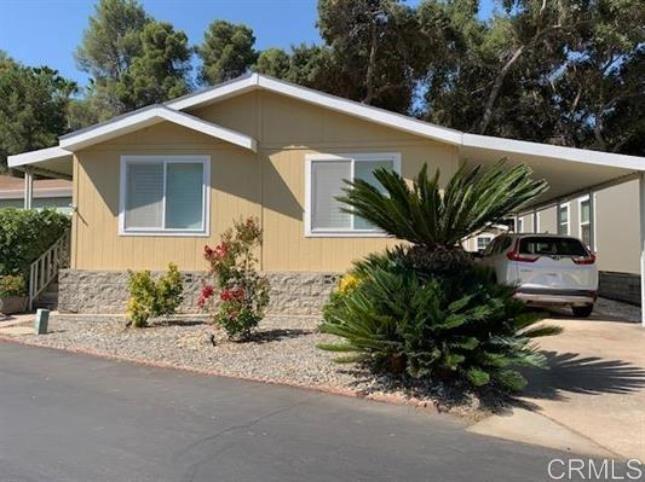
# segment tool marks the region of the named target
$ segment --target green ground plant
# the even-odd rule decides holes
[[[22,275],[5,275],[0,277],[0,298],[8,297],[13,296],[26,296],[26,286],[24,278]]]
[[[130,296],[127,305],[127,311],[128,325],[139,328],[147,326],[150,318],[173,315],[183,300],[183,284],[181,276],[175,264],[169,263],[167,272],[156,280],[152,276],[149,270],[135,272],[129,271],[128,285]]]

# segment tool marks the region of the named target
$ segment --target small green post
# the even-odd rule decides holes
[[[36,316],[34,325],[35,333],[39,335],[47,333],[49,313],[49,309],[37,309]]]

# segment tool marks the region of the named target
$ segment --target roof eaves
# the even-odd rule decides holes
[[[538,156],[567,161],[596,165],[614,167],[639,171],[645,171],[645,158],[641,157],[606,152],[525,141],[516,140],[497,137],[472,134],[464,134],[462,146],[466,148],[472,148],[497,151],[512,154],[520,154]]]

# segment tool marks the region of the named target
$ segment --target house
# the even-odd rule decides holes
[[[431,170],[440,169],[445,179],[462,165],[491,164],[506,156],[510,163],[524,162],[534,169],[535,176],[548,179],[550,190],[537,201],[535,207],[551,204],[570,195],[637,178],[643,194],[645,162],[643,158],[467,134],[253,73],[193,94],[139,110],[61,137],[57,147],[11,156],[8,164],[31,176],[36,173],[72,178],[74,207],[70,269],[61,273],[59,307],[62,312],[123,312],[128,269],[163,270],[171,260],[185,272],[188,295],[183,309],[194,310],[196,297],[206,265],[202,258],[203,245],[217,243],[220,234],[238,217],[257,216],[264,231],[264,244],[258,255],[260,267],[272,280],[272,311],[282,313],[317,314],[337,275],[350,267],[352,260],[397,243],[361,220],[343,212],[334,197],[340,193],[343,178],[371,179],[374,168],[389,167],[411,180],[426,162]],[[639,222],[640,233],[645,233],[645,222]]]
[[[53,208],[65,212],[71,212],[72,198],[72,185],[71,181],[62,179],[38,179],[33,182],[33,208]],[[0,209],[10,207],[21,208],[25,207],[25,192],[23,179],[5,175],[0,175]]]
[[[509,232],[511,230],[510,226],[503,224],[497,224],[491,226],[484,231],[480,232],[475,235],[463,240],[462,245],[465,250],[472,253],[483,253],[495,237],[503,233]]]

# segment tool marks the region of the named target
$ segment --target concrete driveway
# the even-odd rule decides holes
[[[547,464],[553,458],[566,459],[570,454],[468,433],[462,423],[448,416],[431,415],[408,408],[282,387],[167,370],[0,342],[0,481],[142,481],[351,480],[548,481]]]
[[[601,312],[589,320],[568,319],[562,315],[544,322],[560,326],[565,330],[561,335],[539,339],[539,346],[548,357],[550,367],[549,371],[533,370],[526,373],[530,382],[521,399],[529,410],[516,409],[510,414],[492,417],[472,427],[470,431],[553,447],[564,448],[568,442],[588,444],[583,450],[598,455],[616,455],[623,458],[637,458],[645,462],[645,329],[636,323],[623,321],[616,317]]]

